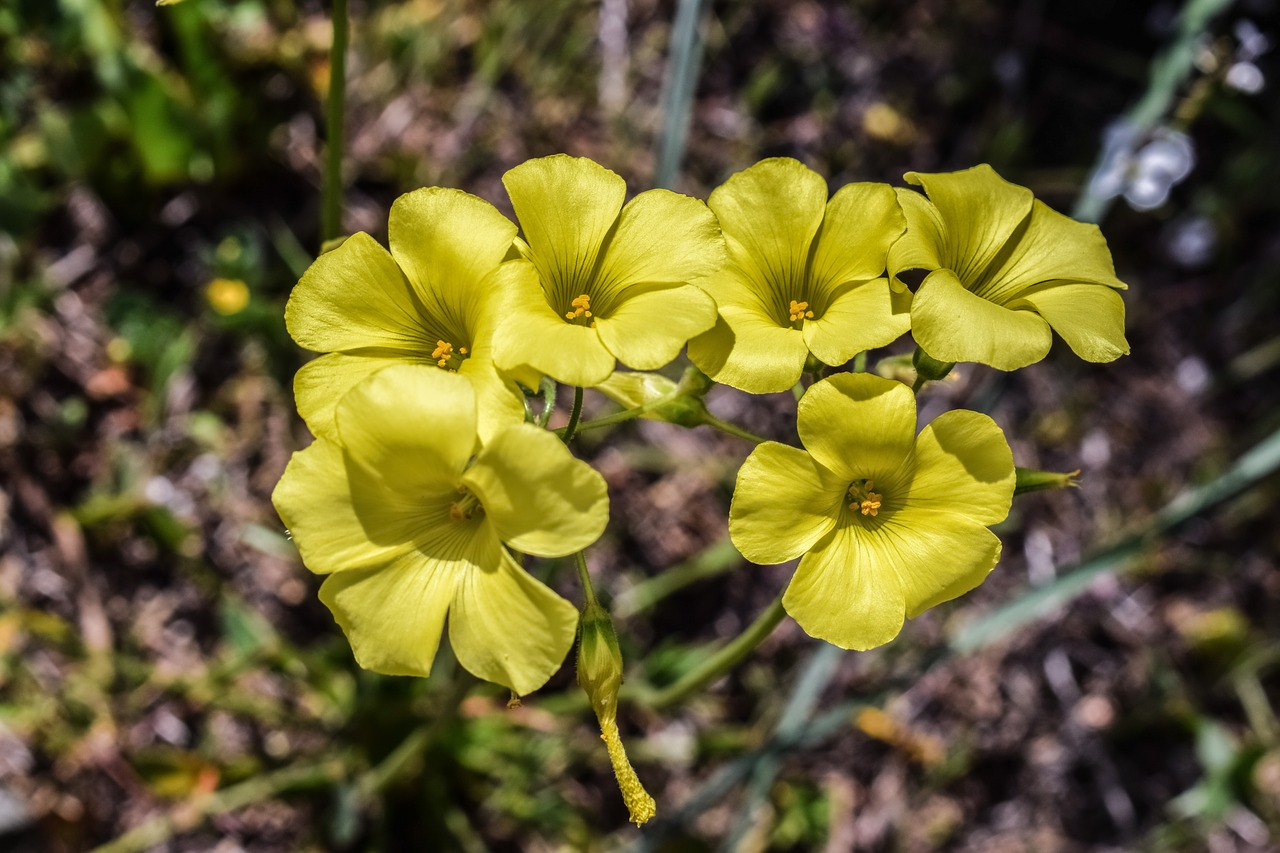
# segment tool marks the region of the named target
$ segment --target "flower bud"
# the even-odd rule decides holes
[[[1018,467],[1016,473],[1015,495],[1025,494],[1031,492],[1069,487],[1077,487],[1080,470],[1062,473],[1042,471]]]
[[[577,679],[580,686],[587,694],[597,717],[618,784],[632,822],[639,826],[651,819],[656,812],[656,805],[639,780],[627,757],[616,721],[617,698],[622,679],[622,659],[615,632],[607,612],[594,601],[589,601],[580,616]]]
[[[913,356],[913,363],[918,376],[928,381],[937,381],[946,377],[955,366],[955,362],[946,362],[940,361],[925,353],[923,349],[917,347]]]

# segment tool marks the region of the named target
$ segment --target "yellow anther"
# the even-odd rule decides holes
[[[467,356],[469,351],[467,347],[459,347],[456,352],[451,342],[439,340],[431,355],[439,367],[449,370],[456,371],[461,364],[462,360]]]
[[[582,294],[572,300],[570,304],[574,310],[564,314],[567,320],[575,320],[579,318],[590,318],[594,316],[590,308],[590,297],[586,294]]]
[[[789,319],[793,322],[805,319],[813,319],[815,315],[813,311],[809,309],[809,303],[802,301],[791,300],[789,308]]]
[[[874,485],[872,480],[868,479],[851,484],[848,490],[848,495],[851,499],[850,508],[858,511],[864,516],[877,516],[882,504],[883,496],[872,490]]]

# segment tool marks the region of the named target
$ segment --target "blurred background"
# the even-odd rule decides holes
[[[320,185],[331,28],[326,5],[308,0],[193,0],[159,9],[141,0],[7,0],[0,9],[0,849],[18,851],[662,850],[896,851],[1273,850],[1280,846],[1280,530],[1275,523],[1280,459],[1280,70],[1275,0],[1118,3],[1111,0],[707,0],[353,0],[348,79],[344,230],[384,235],[394,197],[424,184],[462,187],[510,211],[499,178],[523,159],[563,151],[591,157],[623,175],[634,192],[662,183],[701,196],[763,156],[794,156],[840,184],[988,163],[1059,210],[1102,223],[1127,291],[1130,356],[1110,365],[1083,364],[1059,344],[1045,362],[1010,376],[972,365],[922,396],[925,419],[956,405],[988,411],[1008,431],[1018,465],[1082,473],[1080,489],[1023,496],[1002,528],[1004,559],[983,588],[910,624],[896,643],[869,654],[838,653],[786,622],[744,664],[702,694],[671,708],[623,707],[620,722],[638,772],[658,801],[659,817],[641,832],[629,826],[592,718],[576,694],[571,663],[520,708],[442,661],[430,682],[360,672],[268,498],[291,453],[310,441],[291,404],[290,377],[306,358],[284,331],[283,302],[320,245]],[[589,559],[618,624],[631,683],[666,685],[751,621],[786,583],[792,568],[747,566],[727,542],[725,517],[735,469],[751,448],[736,438],[645,421],[582,436],[579,449],[609,481],[614,522]],[[794,401],[715,391],[708,400],[716,414],[783,441],[794,431]],[[549,561],[537,570],[572,601],[580,600],[572,565]]]

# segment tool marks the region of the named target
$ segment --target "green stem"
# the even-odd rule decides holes
[[[574,554],[575,562],[583,589],[585,601],[587,606],[598,605],[598,601],[593,588],[585,558],[585,551],[579,551]]]
[[[918,393],[927,380],[921,375],[918,372],[913,383],[912,388],[913,393]]]
[[[730,435],[738,437],[754,443],[759,444],[769,440],[753,433],[732,423],[724,421],[709,414],[703,423]]]
[[[654,710],[661,710],[676,704],[717,679],[736,665],[769,636],[786,616],[780,593],[764,612],[743,632],[672,684],[648,694],[636,695],[634,699]]]
[[[635,408],[627,409],[602,417],[580,422],[577,428],[576,432],[580,433],[586,431],[625,422],[642,416],[674,398],[674,396],[662,398]],[[566,429],[562,427],[554,431],[563,437]]]
[[[560,436],[563,442],[567,445],[575,435],[581,416],[583,400],[583,388],[580,386],[575,386],[574,393],[574,400],[568,422]]]
[[[330,62],[330,73],[326,139],[326,158],[324,174],[322,240],[326,243],[342,234],[341,212],[342,208],[342,167],[344,140],[344,128],[346,61],[348,34],[347,0],[333,0],[333,29]]]

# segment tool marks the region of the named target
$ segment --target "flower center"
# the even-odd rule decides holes
[[[789,308],[789,320],[794,324],[794,328],[802,328],[805,319],[814,319],[814,312],[809,309],[809,303],[806,301],[801,301],[791,300]]]
[[[572,300],[570,304],[573,310],[566,312],[564,316],[569,321],[579,325],[594,327],[595,323],[592,312],[590,309],[590,296],[586,294],[582,294]]]
[[[459,486],[458,490],[461,496],[451,505],[449,513],[450,517],[453,521],[458,522],[471,519],[478,512],[483,514],[484,510],[478,498],[464,486]]]
[[[455,350],[453,343],[438,339],[437,345],[431,356],[440,368],[450,371],[456,372],[470,352],[467,347],[460,347]]]
[[[872,479],[857,480],[849,486],[847,493],[850,499],[850,508],[859,512],[864,516],[877,516],[882,504],[882,495],[873,491],[874,485]]]

